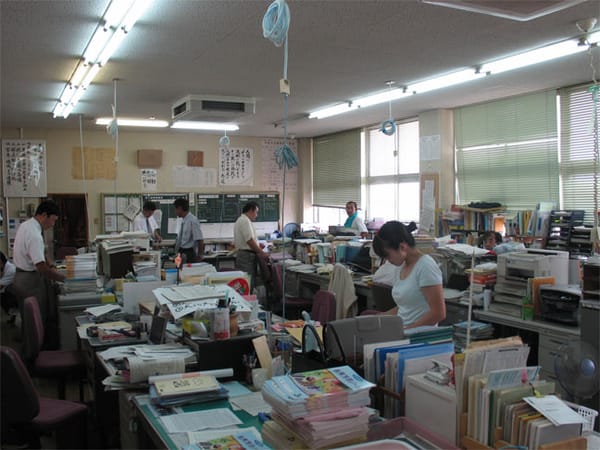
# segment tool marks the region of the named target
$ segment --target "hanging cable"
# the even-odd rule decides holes
[[[598,107],[600,86],[597,80],[597,73],[593,55],[592,46],[588,45],[589,64],[591,69],[593,83],[588,90],[592,95],[593,105],[591,123],[591,131],[593,134],[593,179],[592,183],[593,187],[593,212],[594,216],[593,229],[591,235],[592,244],[594,252],[600,251],[600,246],[599,217],[598,213],[599,209],[598,188],[598,173],[600,161],[599,140]]]
[[[85,169],[85,158],[83,142],[83,135],[82,114],[79,114],[79,124],[80,146],[81,167],[83,191],[86,209],[86,216],[87,228],[91,222],[90,220],[89,209],[87,203],[87,185]]]
[[[395,122],[392,118],[391,103],[391,95],[388,101],[388,120],[384,121],[381,125],[379,131],[380,131],[387,136],[391,136],[395,134],[396,128]],[[393,81],[388,81],[387,83],[390,94],[392,90]]]
[[[275,151],[275,157],[279,167],[283,170],[281,218],[282,232],[285,226],[286,171],[298,165],[298,159],[288,144],[288,98],[290,94],[290,87],[287,75],[288,65],[288,33],[290,22],[290,13],[289,8],[285,0],[275,0],[269,6],[262,20],[263,36],[271,41],[278,47],[284,44],[283,76],[280,82],[280,92],[283,96],[284,100],[284,107],[283,128],[284,134],[283,141],[283,145]],[[282,315],[285,317],[286,264],[285,266],[286,239],[285,232],[283,232],[282,269]]]

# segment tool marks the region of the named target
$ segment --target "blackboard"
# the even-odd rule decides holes
[[[231,223],[235,222],[241,213],[244,205],[249,201],[256,201],[259,205],[259,214],[256,222],[278,222],[279,218],[279,193],[229,193],[227,194],[196,194],[196,215],[201,223]]]
[[[154,202],[157,208],[155,212],[155,217],[160,227],[159,233],[163,239],[176,239],[176,231],[175,222],[177,218],[173,204],[177,198],[188,198],[188,193],[162,193],[160,194],[145,194],[142,196],[143,202],[150,201]],[[190,212],[194,213],[193,205],[190,205]]]

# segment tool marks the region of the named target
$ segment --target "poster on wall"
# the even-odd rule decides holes
[[[173,184],[176,187],[190,188],[207,187],[215,187],[217,182],[216,179],[216,169],[212,168],[208,168],[191,166],[173,166],[172,170]]]
[[[46,162],[46,143],[42,140],[32,140],[19,139],[15,140],[2,140],[2,168],[4,197],[45,197],[47,193]]]
[[[284,145],[284,139],[278,138],[264,138],[262,144],[262,180],[264,189],[270,191],[281,191],[283,186],[283,169],[280,169],[275,156],[275,151]],[[286,169],[286,185],[285,187],[287,192],[297,192],[298,168],[295,167],[289,170]],[[288,139],[287,144],[297,156],[297,139]]]
[[[254,151],[252,148],[231,148],[221,147],[219,150],[219,185],[244,186],[253,186]]]
[[[158,169],[140,169],[141,179],[141,188],[142,192],[153,192],[157,191],[158,182],[157,178],[158,178]]]

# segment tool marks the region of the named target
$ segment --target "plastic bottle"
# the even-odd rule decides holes
[[[217,308],[213,312],[213,318],[212,329],[213,339],[217,340],[228,339],[230,338],[230,329],[229,316],[230,312],[225,299],[220,299]]]

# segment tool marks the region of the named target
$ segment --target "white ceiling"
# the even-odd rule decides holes
[[[278,89],[283,67],[283,51],[262,36],[261,21],[270,1],[254,0],[155,0],[96,79],[68,119],[53,119],[51,112],[106,7],[109,0],[58,0],[28,1],[0,0],[1,28],[1,128],[78,128],[78,115],[82,113],[86,129],[95,129],[92,118],[111,115],[114,78],[118,78],[118,110],[121,117],[153,117],[169,120],[171,103],[188,94],[201,94],[256,97],[256,115],[241,118],[237,134],[251,136],[282,136],[282,128],[272,125],[283,118],[283,101]],[[288,0],[291,12],[288,77],[291,84],[289,134],[303,138],[380,122],[388,118],[388,105],[381,105],[321,120],[305,118],[307,112],[387,88],[385,82],[392,79],[400,86],[582,34],[575,25],[576,20],[600,16],[600,0],[589,0],[531,21],[519,21],[428,4],[415,0]],[[592,81],[589,53],[583,52],[578,55],[450,88],[398,100],[391,105],[394,118],[409,118],[427,110],[453,107],[522,93]],[[557,1],[492,2],[497,5],[549,4]],[[596,61],[600,54],[593,50]]]

